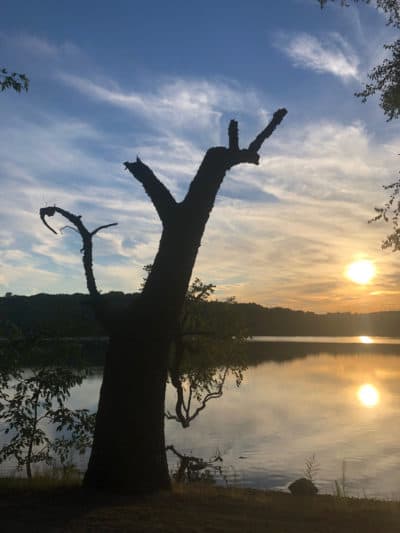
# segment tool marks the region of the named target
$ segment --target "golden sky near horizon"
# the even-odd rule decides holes
[[[123,163],[141,157],[180,202],[208,147],[226,145],[229,119],[239,120],[240,146],[247,146],[279,107],[288,108],[288,114],[260,151],[260,166],[242,165],[227,173],[208,223],[193,274],[217,287],[215,298],[235,297],[239,301],[318,312],[400,310],[400,254],[381,249],[381,242],[391,229],[389,224],[367,222],[389,197],[382,186],[394,182],[399,171],[400,119],[387,123],[375,97],[363,104],[353,94],[361,89],[372,66],[384,58],[383,45],[399,37],[372,5],[358,2],[345,9],[334,1],[321,11],[317,1],[252,2],[254,13],[250,26],[242,23],[249,17],[246,2],[213,2],[169,4],[156,0],[157,10],[148,5],[126,2],[123,14],[102,0],[92,10],[89,4],[71,0],[66,6],[24,2],[24,10],[11,0],[3,0],[0,24],[0,43],[4,66],[27,74],[31,81],[28,93],[5,91],[0,94],[0,185],[0,294],[86,293],[78,236],[70,231],[54,236],[42,224],[37,213],[41,207],[56,205],[80,215],[89,228],[118,221],[118,225],[96,235],[94,245],[95,273],[100,291],[137,292],[143,277],[143,266],[153,262],[162,230],[157,214],[142,188],[124,168]],[[367,260],[376,273],[349,273],[350,265]],[[58,230],[66,221],[56,217],[51,221]],[[132,33],[131,22],[140,16],[141,24]],[[157,39],[149,44],[148,35],[153,33],[157,25]]]

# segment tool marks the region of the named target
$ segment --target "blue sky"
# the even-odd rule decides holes
[[[367,72],[385,57],[382,44],[395,38],[394,30],[385,26],[385,18],[371,6],[359,5],[344,9],[333,3],[321,11],[316,0],[260,1],[134,1],[36,2],[2,0],[0,27],[0,65],[29,75],[30,91],[21,95],[8,91],[0,94],[0,204],[0,293],[86,292],[77,235],[66,229],[61,236],[52,235],[39,221],[38,208],[54,204],[82,215],[89,228],[116,221],[119,225],[99,234],[95,243],[95,273],[101,290],[136,291],[141,282],[142,266],[152,262],[162,229],[152,204],[121,163],[139,155],[167,185],[178,200],[182,199],[207,147],[226,144],[226,128],[231,118],[238,118],[242,143],[246,144],[267,124],[276,108],[286,107],[290,113],[262,149],[260,167],[242,166],[227,174],[204,237],[194,274],[217,285],[217,298],[235,295],[239,301],[317,311],[361,311],[399,308],[398,254],[380,250],[380,243],[389,228],[381,224],[367,225],[375,207],[386,199],[382,186],[395,180],[399,167],[400,122],[387,123],[374,97],[364,104],[352,94],[361,88]],[[369,259],[376,264],[377,278],[365,286],[355,285],[344,276],[347,265],[357,259]],[[65,223],[60,218],[51,223],[60,229]]]

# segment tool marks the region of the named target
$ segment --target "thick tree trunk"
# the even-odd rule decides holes
[[[129,337],[124,333],[111,337],[105,367],[99,402],[93,448],[84,480],[85,487],[111,491],[120,491],[134,493],[141,493],[170,488],[170,482],[166,457],[164,437],[164,404],[167,373],[167,360],[163,357],[167,348],[166,339],[153,338],[158,325],[154,323],[154,330],[140,331],[140,337]]]
[[[93,448],[84,482],[84,486],[107,490],[140,493],[169,488],[170,482],[166,457],[164,433],[165,392],[170,345],[174,337],[196,256],[205,227],[206,219],[193,223],[192,216],[188,211],[181,209],[163,232],[154,266],[140,298],[132,303],[131,314],[113,328],[105,366],[97,417]]]

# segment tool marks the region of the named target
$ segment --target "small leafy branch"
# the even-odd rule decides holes
[[[4,91],[7,89],[12,89],[19,93],[23,90],[28,91],[29,84],[29,80],[25,74],[14,72],[10,72],[5,68],[0,68],[0,91]]]
[[[400,248],[400,230],[399,226],[400,206],[400,182],[398,179],[397,181],[382,187],[389,192],[389,198],[383,207],[375,207],[376,216],[368,221],[370,223],[382,220],[387,223],[391,221],[393,229],[392,233],[390,233],[382,243],[382,249],[392,248],[392,251],[398,251]]]
[[[95,415],[84,409],[72,410],[66,407],[65,403],[70,395],[70,389],[76,385],[80,385],[87,373],[64,368],[48,367],[33,371],[32,375],[27,376],[22,373],[14,377],[14,383],[10,381],[0,400],[0,422],[4,427],[4,433],[12,435],[10,441],[0,449],[0,463],[11,457],[15,457],[19,469],[25,467],[27,477],[32,478],[32,464],[42,462],[54,464],[56,456],[64,465],[73,450],[83,454],[87,448],[91,446],[95,420]],[[57,434],[62,435],[51,441],[46,428],[55,424]]]
[[[361,98],[361,101],[365,103],[369,97],[378,94],[380,95],[379,104],[388,118],[386,120],[398,119],[400,115],[400,78],[399,74],[400,56],[400,39],[396,39],[393,43],[386,44],[382,47],[386,50],[387,57],[377,65],[368,73],[369,83],[366,83],[362,90],[353,94],[357,97]],[[397,30],[400,29],[400,4],[398,0],[362,0],[366,4],[373,4],[386,18],[386,25],[391,26]],[[345,7],[349,7],[350,3],[349,0],[340,0],[340,4]],[[322,9],[328,2],[328,0],[318,0]],[[356,3],[360,0],[353,0]]]

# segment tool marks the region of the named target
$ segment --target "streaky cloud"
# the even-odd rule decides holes
[[[93,100],[125,109],[138,115],[145,120],[153,127],[164,132],[181,129],[187,131],[206,130],[209,138],[210,130],[219,134],[221,119],[225,113],[244,114],[248,115],[250,110],[259,119],[264,110],[262,99],[256,91],[222,82],[211,82],[203,79],[197,80],[189,80],[181,78],[170,79],[159,82],[157,89],[152,91],[124,91],[112,81],[100,84],[85,78],[64,72],[59,72],[58,77],[62,82],[78,91]]]
[[[360,62],[358,57],[349,44],[339,33],[334,32],[328,34],[322,39],[307,33],[299,33],[292,36],[288,35],[280,35],[277,40],[276,46],[286,54],[292,61],[295,66],[309,69],[318,73],[326,73],[334,75],[343,81],[347,81],[351,79],[360,80],[359,64]]]

